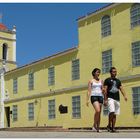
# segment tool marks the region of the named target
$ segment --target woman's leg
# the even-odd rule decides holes
[[[99,129],[100,121],[100,117],[101,107],[99,102],[97,101],[96,100],[93,104],[94,110],[95,108],[94,121],[94,126],[98,131]]]
[[[100,124],[101,114],[102,105],[103,104],[99,103],[100,109],[99,115],[97,123],[97,127],[99,131]]]

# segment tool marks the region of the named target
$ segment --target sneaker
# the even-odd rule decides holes
[[[107,129],[109,133],[111,130],[112,130],[110,126],[107,125]]]
[[[99,130],[96,131],[99,133],[103,132],[99,129]]]
[[[92,129],[93,132],[97,132],[97,130],[94,126]]]
[[[115,130],[117,129],[113,129],[109,132],[114,133],[119,132]]]

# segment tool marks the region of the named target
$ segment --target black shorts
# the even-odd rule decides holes
[[[103,97],[101,96],[91,96],[91,101],[92,105],[95,101],[97,101],[102,104],[103,104]]]

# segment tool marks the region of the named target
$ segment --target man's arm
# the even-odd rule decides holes
[[[108,86],[106,85],[104,85],[104,93],[103,91],[104,95],[104,105],[107,105],[107,92]]]
[[[126,93],[125,92],[122,85],[121,87],[120,85],[120,90],[123,96],[125,101],[127,101]]]

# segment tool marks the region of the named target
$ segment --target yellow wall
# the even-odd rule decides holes
[[[132,67],[131,52],[131,44],[132,42],[140,40],[140,26],[131,29],[130,22],[130,8],[132,4],[121,4],[117,6],[109,9],[96,15],[87,17],[88,18],[78,21],[79,45],[78,50],[62,56],[57,57],[53,59],[48,59],[42,62],[20,68],[6,74],[5,78],[6,84],[6,88],[9,93],[10,99],[21,99],[20,101],[10,102],[5,103],[5,106],[10,106],[11,110],[13,105],[18,105],[18,118],[19,118],[17,122],[13,122],[11,117],[11,127],[36,126],[36,125],[41,126],[47,125],[50,126],[62,126],[65,128],[78,127],[91,127],[93,123],[93,115],[94,111],[92,106],[86,107],[86,98],[87,88],[65,91],[58,94],[52,94],[51,95],[50,88],[52,92],[53,91],[66,88],[73,88],[76,86],[87,85],[88,80],[92,78],[91,73],[92,69],[96,67],[102,68],[102,52],[112,48],[112,58],[113,66],[117,67],[118,73],[118,77],[127,77],[127,76],[139,74],[140,67]],[[131,80],[122,81],[128,97],[128,102],[126,103],[121,95],[121,113],[118,117],[116,126],[139,126],[140,122],[140,118],[139,115],[133,115],[132,110],[132,87],[140,86],[140,78],[129,79]],[[43,94],[49,92],[50,93],[44,97],[38,97],[38,102],[35,106],[35,121],[28,121],[28,103],[35,102],[35,98],[33,97],[29,99],[23,100],[21,98],[39,94]],[[111,19],[111,35],[102,39],[101,35],[101,18],[106,14],[110,15]],[[81,100],[81,119],[72,119],[72,96],[76,96],[80,94]],[[80,59],[80,80],[71,81],[71,65],[73,59]],[[56,103],[56,119],[52,120],[48,120],[48,100],[55,99]],[[55,67],[55,86],[48,86],[48,69],[51,65]],[[28,89],[28,74],[30,71],[34,71],[34,90],[30,91]],[[57,107],[61,104],[68,106],[68,114],[60,114]],[[18,93],[13,95],[13,78],[15,78],[18,77]],[[107,117],[102,114],[101,126],[106,126],[108,122]],[[104,79],[109,76],[109,73],[105,74],[101,74],[101,78]]]
[[[18,93],[14,95],[12,94],[10,94],[10,98],[12,99],[18,97],[18,98],[21,97],[35,94],[40,93],[47,92],[51,90],[55,90],[69,87],[79,85],[80,80],[72,81],[71,78],[71,70],[72,60],[76,58],[77,54],[77,51],[72,53],[62,56],[54,60],[51,60],[43,62],[39,64],[28,67],[23,68],[12,72],[9,74],[7,73],[5,78],[6,82],[6,87],[4,88],[8,89],[9,93],[13,93],[13,79],[17,77],[18,77]],[[51,66],[55,66],[55,85],[51,86],[48,86],[48,68]],[[28,85],[28,75],[30,71],[34,72],[34,90],[31,90],[29,94]]]
[[[102,68],[102,52],[107,50],[112,49],[112,65],[116,67],[117,67],[119,76],[126,76],[131,74],[133,75],[139,72],[139,66],[138,68],[134,68],[132,67],[131,52],[131,44],[132,42],[140,40],[140,26],[137,27],[133,29],[131,29],[130,20],[130,8],[131,4],[122,4],[118,6],[115,7],[117,8],[110,9],[95,16],[86,19],[82,21],[79,21],[79,39],[80,49],[78,57],[80,58],[81,62],[81,71],[84,72],[80,74],[84,76],[80,79],[85,82],[88,80],[84,78],[86,78],[90,77],[92,69],[96,67]],[[101,33],[101,18],[106,14],[110,15],[111,21],[111,35],[106,37],[102,38]],[[108,74],[104,74],[103,77],[104,78],[108,76]],[[84,64],[86,64],[86,68],[85,66]]]
[[[37,104],[35,104],[35,99],[28,99],[17,102],[16,102],[5,104],[5,106],[10,106],[10,110],[12,110],[12,105],[17,105],[18,107],[18,121],[14,122],[12,120],[12,114],[11,117],[11,126],[9,127],[25,127],[34,126],[32,127],[41,126],[62,126],[65,128],[77,128],[88,127],[92,127],[93,121],[94,110],[91,104],[87,108],[86,103],[86,98],[87,89],[82,90],[65,92],[57,94],[50,94],[45,97],[37,98]],[[139,81],[140,79],[137,79],[137,80],[129,82],[129,81],[123,83],[123,85],[127,93],[128,100],[127,104],[124,100],[122,95],[121,98],[121,102],[120,100],[121,106],[121,112],[119,116],[117,116],[117,119],[116,126],[123,127],[138,127],[140,122],[140,116],[138,115],[133,115],[132,108],[132,89],[130,89],[134,86],[140,86]],[[81,105],[81,118],[77,119],[73,119],[72,116],[72,96],[80,96],[81,100],[80,99]],[[48,100],[53,100],[51,99],[55,99],[56,111],[56,118],[51,120],[48,119]],[[34,103],[34,107],[35,111],[34,115],[35,117],[33,121],[29,121],[28,118],[28,103]],[[60,104],[65,105],[63,106],[68,106],[68,113],[64,114],[60,114],[58,108]],[[102,111],[101,118],[101,127],[106,127],[108,120],[107,116],[104,116]]]

